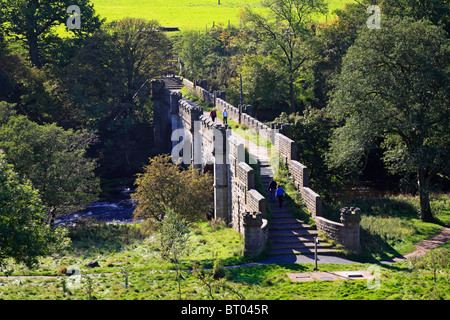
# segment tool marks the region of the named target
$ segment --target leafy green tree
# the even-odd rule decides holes
[[[133,104],[140,98],[144,97],[143,85],[147,84],[147,80],[160,76],[164,70],[166,60],[170,58],[171,42],[163,32],[158,30],[159,24],[156,20],[149,21],[141,19],[127,18],[109,23],[84,42],[82,47],[75,56],[72,63],[64,71],[68,73],[65,79],[66,85],[76,87],[71,92],[76,100],[86,95],[94,104],[104,100],[117,104],[109,113],[127,112],[129,110],[118,104]],[[84,103],[91,101],[85,99],[80,101]]]
[[[4,100],[15,104],[18,113],[25,115],[31,120],[39,123],[48,122],[53,122],[61,120],[65,111],[64,105],[60,102],[65,98],[59,95],[57,82],[53,80],[49,73],[31,66],[24,56],[11,52],[6,52],[2,57],[0,54],[0,67],[3,71],[6,78],[6,90],[0,92],[0,100]]]
[[[414,266],[419,269],[425,269],[432,270],[433,274],[434,282],[436,282],[436,274],[438,270],[447,269],[450,267],[450,259],[449,261],[450,254],[450,250],[447,248],[440,248],[426,253],[423,257],[414,257],[410,259],[410,260]]]
[[[38,191],[43,202],[50,210],[51,219],[58,213],[79,208],[97,199],[99,188],[99,181],[95,175],[96,161],[86,156],[87,150],[96,140],[96,136],[86,131],[65,130],[53,124],[39,125],[29,120],[24,116],[11,116],[8,121],[0,126],[0,148],[4,150],[8,162],[13,164],[18,173],[29,180]]]
[[[330,161],[334,167],[345,164],[356,169],[364,153],[376,147],[380,140],[384,149],[384,160],[391,172],[396,173],[416,172],[417,184],[420,201],[420,217],[424,222],[433,220],[429,199],[430,181],[435,174],[449,178],[450,151],[448,147],[449,135],[450,103],[449,99],[450,87],[449,74],[450,50],[449,41],[443,30],[427,21],[414,21],[409,18],[383,18],[381,30],[364,29],[354,44],[348,51],[343,61],[342,72],[335,83],[335,87],[329,107],[330,115],[342,125],[335,132],[331,146]]]
[[[417,21],[419,20],[426,19],[437,25],[442,25],[447,33],[450,34],[450,0],[382,0],[381,7],[383,13],[389,16],[393,16],[410,17]]]
[[[311,0],[265,0],[261,3],[269,9],[270,14],[266,17],[256,13],[247,8],[244,12],[242,18],[243,22],[249,24],[253,27],[260,39],[266,53],[273,59],[279,62],[279,66],[284,66],[283,70],[288,78],[290,112],[296,113],[296,101],[295,84],[299,75],[316,56],[314,38],[314,31],[310,26],[315,14],[324,14],[328,11],[327,2],[323,0],[309,1]]]
[[[223,90],[229,88],[229,82],[231,78],[236,77],[236,62],[233,60],[240,49],[235,40],[239,32],[238,29],[232,26],[225,27],[220,23],[205,33],[200,33],[192,31],[187,31],[173,37],[174,43],[174,53],[178,59],[180,70],[180,75],[190,79],[207,79],[208,91],[219,90]]]
[[[182,65],[182,74],[189,79],[194,79],[205,78],[206,74],[204,70],[205,66],[205,62],[208,56],[213,53],[217,53],[222,50],[220,41],[209,32],[205,34],[194,31],[186,31],[174,41],[174,49]],[[216,55],[217,58],[220,55]]]
[[[332,168],[328,168],[327,156],[327,152],[330,146],[330,140],[336,125],[328,115],[324,109],[316,109],[309,107],[304,110],[303,115],[282,113],[274,122],[289,123],[289,136],[295,141],[296,145],[297,159],[308,168],[309,181],[311,188],[317,192],[328,202],[332,202],[337,189],[347,183],[354,180],[355,175],[346,176],[342,174],[344,170]]]
[[[289,106],[289,95],[285,89],[288,85],[286,77],[282,70],[283,68],[277,62],[270,58],[260,54],[244,54],[239,72],[242,76],[244,103],[251,105],[254,109],[252,112],[255,117],[259,119],[267,110],[278,112],[288,110]],[[240,79],[236,77],[235,91],[240,93]],[[240,94],[233,101],[237,106],[240,102]]]
[[[212,272],[207,273],[203,268],[198,268],[197,264],[194,262],[193,270],[193,274],[194,278],[198,279],[203,286],[206,290],[211,300],[217,300],[214,294],[220,291],[224,291],[224,293],[219,296],[225,299],[232,299],[230,293],[237,296],[239,300],[245,300],[245,296],[234,286],[226,281],[225,274],[222,264],[220,260],[215,260]]]
[[[165,207],[165,218],[159,224],[159,236],[161,252],[163,259],[170,261],[175,265],[179,299],[181,300],[181,284],[179,270],[181,261],[183,257],[189,255],[189,240],[190,234],[187,220],[176,213],[171,208]]]
[[[71,122],[99,133],[100,143],[95,150],[100,159],[101,177],[120,178],[133,175],[140,170],[150,155],[153,142],[151,134],[152,130],[153,111],[149,93],[150,79],[160,76],[164,72],[166,60],[170,57],[171,42],[163,32],[157,29],[159,22],[128,18],[107,25],[85,41],[61,76],[65,93],[68,97],[67,113]]]
[[[12,91],[12,87],[8,78],[8,77],[3,70],[3,69],[0,63],[0,100],[6,91],[7,92]],[[4,37],[4,33],[3,28],[0,28],[0,59],[5,55],[5,51],[6,43]],[[3,13],[0,9],[0,26],[2,25],[3,21]]]
[[[49,38],[60,38],[55,32],[55,28],[66,23],[70,16],[67,12],[68,7],[74,4],[72,0],[55,0],[51,1],[43,0],[0,0],[0,6],[2,9],[3,27],[7,35],[15,37],[23,42],[28,52],[32,64],[38,68],[42,68],[45,63],[42,59],[42,52],[49,44]],[[76,4],[80,9],[82,18],[80,29],[73,29],[69,31],[80,39],[91,34],[101,26],[102,21],[96,13],[93,6],[89,0],[78,0]]]
[[[314,76],[314,94],[313,107],[322,108],[326,106],[329,98],[329,93],[332,87],[331,80],[341,73],[342,59],[345,55],[348,49],[355,41],[361,29],[367,28],[366,22],[369,16],[367,9],[372,2],[365,0],[354,3],[348,3],[342,8],[333,11],[334,17],[325,24],[319,24],[317,28],[317,33],[320,50],[320,58],[313,68]]]
[[[12,166],[7,164],[4,153],[0,149],[0,260],[0,269],[4,268],[8,258],[12,258],[18,263],[22,263],[29,267],[35,266],[38,262],[38,257],[47,255],[69,246],[70,240],[67,236],[67,231],[61,228],[54,228],[46,223],[47,211],[39,197],[37,190],[35,190],[29,181],[21,178],[19,174],[14,171]]]
[[[164,68],[165,62],[171,57],[171,43],[168,38],[163,32],[158,30],[159,22],[155,20],[148,21],[143,19],[125,18],[111,23],[106,26],[107,32],[111,35],[115,49],[119,52],[120,64],[125,76],[123,80],[126,90],[123,98],[131,104],[140,92],[139,90],[145,81],[161,74]]]
[[[135,218],[148,219],[155,221],[163,221],[165,217],[166,207],[171,209],[184,218],[190,221],[203,217],[211,211],[212,206],[213,183],[210,174],[206,173],[203,176],[198,169],[191,168],[187,170],[182,170],[176,165],[171,162],[171,157],[167,155],[160,155],[150,159],[149,165],[144,166],[144,173],[138,175],[135,183],[137,187],[135,192],[132,197],[136,204],[136,208],[134,212]]]
[[[15,104],[8,103],[5,101],[0,101],[0,126],[7,123],[11,117],[18,115],[15,109]]]

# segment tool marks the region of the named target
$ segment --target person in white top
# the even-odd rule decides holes
[[[227,123],[228,114],[226,109],[225,108],[222,114],[223,116],[223,122],[225,126],[229,125]]]

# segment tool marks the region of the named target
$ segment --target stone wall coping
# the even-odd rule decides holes
[[[253,168],[251,166],[244,162],[240,162],[238,165],[244,170],[248,173],[248,172],[253,171]]]

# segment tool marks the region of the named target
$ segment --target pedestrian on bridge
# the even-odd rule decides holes
[[[270,196],[270,200],[275,200],[276,198],[276,193],[277,185],[276,181],[272,178],[272,179],[269,184],[269,188],[268,188]]]
[[[216,109],[214,108],[210,113],[210,118],[211,118],[214,123],[217,116]]]
[[[279,203],[279,207],[282,208],[283,198],[285,194],[285,192],[283,188],[279,185],[277,187],[276,194],[277,198],[278,196]]]
[[[225,126],[229,125],[227,123],[228,114],[226,109],[225,108],[222,114],[223,116],[223,122]]]

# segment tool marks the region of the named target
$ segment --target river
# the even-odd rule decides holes
[[[130,195],[133,191],[128,188],[119,189],[119,192],[113,196],[101,199],[100,200],[89,205],[84,209],[76,212],[58,217],[55,221],[55,225],[75,226],[77,219],[87,219],[91,218],[96,220],[108,222],[127,223],[133,222],[133,217],[134,207]]]

